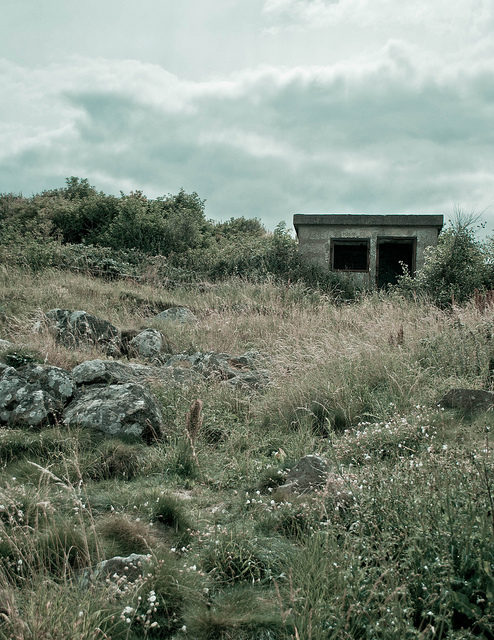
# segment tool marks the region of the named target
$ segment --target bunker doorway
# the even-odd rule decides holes
[[[406,265],[410,273],[414,273],[415,269],[416,240],[407,238],[377,238],[377,285],[380,289],[391,284],[395,284],[399,275],[403,274],[402,263]]]

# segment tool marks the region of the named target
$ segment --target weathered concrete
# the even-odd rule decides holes
[[[409,240],[413,242],[413,261],[412,270],[419,270],[424,265],[424,253],[426,248],[437,244],[438,235],[443,225],[443,216],[434,214],[426,215],[400,214],[384,215],[370,214],[296,214],[293,219],[298,238],[300,255],[308,262],[326,268],[332,269],[331,254],[334,241],[344,239],[367,240],[369,245],[369,258],[367,268],[356,271],[336,270],[339,275],[349,280],[360,288],[370,289],[376,287],[378,280],[378,246],[385,241],[397,242]]]

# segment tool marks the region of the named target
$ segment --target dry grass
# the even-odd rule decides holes
[[[18,640],[112,637],[119,640],[168,636],[151,625],[151,619],[171,628],[169,637],[234,637],[252,640],[411,638],[454,640],[489,636],[494,604],[490,602],[492,571],[492,519],[488,512],[493,474],[492,451],[486,428],[493,425],[490,413],[468,419],[437,409],[437,400],[450,386],[493,388],[488,366],[494,357],[494,325],[490,311],[474,304],[445,312],[423,301],[371,295],[349,305],[333,304],[327,297],[296,285],[256,284],[235,280],[199,289],[187,285],[170,289],[127,281],[105,281],[50,270],[38,276],[2,266],[0,273],[0,304],[7,318],[0,321],[0,337],[24,345],[47,363],[69,368],[83,360],[107,356],[98,348],[71,350],[56,343],[47,332],[32,332],[40,313],[54,307],[86,310],[125,329],[157,326],[165,332],[175,351],[211,350],[236,354],[255,348],[264,355],[271,382],[265,393],[247,392],[207,380],[177,388],[154,382],[152,387],[165,415],[167,440],[151,447],[75,433],[6,431],[1,443],[3,471],[0,502],[9,508],[0,512],[0,558],[10,569],[0,571],[5,602],[0,613],[0,637]],[[152,576],[116,602],[108,585],[95,585],[92,591],[80,589],[73,573],[109,554],[149,551],[156,557],[166,551],[171,574],[165,572],[160,588],[174,606],[138,620],[136,613],[158,587]],[[273,495],[278,479],[302,455],[316,452],[326,455],[352,497],[339,511],[328,495],[312,501],[276,502]],[[157,310],[171,304],[191,307],[199,323],[161,325],[152,319]],[[184,455],[184,417],[189,407],[188,432],[201,473],[193,474]],[[248,571],[251,544],[262,550],[265,584]],[[233,557],[240,585],[226,585],[214,577],[221,566],[232,566]],[[33,570],[16,569],[23,556]],[[134,612],[129,624],[121,614],[130,607]],[[76,544],[82,547],[79,558],[69,552]],[[382,619],[391,631],[380,632]],[[215,549],[214,567],[207,563]],[[215,541],[228,540],[225,549]]]

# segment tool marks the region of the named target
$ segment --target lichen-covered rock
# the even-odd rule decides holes
[[[33,384],[40,386],[56,399],[64,404],[73,396],[74,390],[74,384],[70,374],[66,371],[58,367],[46,365],[28,364],[17,371]]]
[[[159,407],[148,389],[143,385],[131,383],[117,385],[97,386],[88,388],[82,395],[71,402],[64,412],[64,421],[69,426],[79,426],[98,430],[108,435],[134,435],[142,438],[148,443],[162,436],[162,416]]]
[[[269,382],[269,373],[259,366],[262,360],[261,355],[255,351],[251,351],[239,356],[233,356],[227,353],[209,352],[199,352],[192,354],[176,354],[166,361],[167,366],[177,367],[187,365],[207,378],[215,378],[225,381],[232,386],[247,387],[258,389],[264,388]]]
[[[188,323],[193,322],[197,322],[197,318],[193,312],[186,307],[180,307],[172,307],[165,310],[156,315],[154,319],[167,322]]]
[[[130,355],[136,354],[134,355],[147,359],[157,358],[165,347],[165,343],[162,333],[155,329],[148,328],[137,334],[129,343],[128,351]]]
[[[67,346],[92,345],[106,346],[112,352],[119,352],[120,334],[118,329],[108,321],[99,318],[81,310],[52,309],[45,314],[46,321],[49,329],[59,342]]]
[[[33,428],[55,423],[60,417],[64,406],[74,393],[74,386],[70,375],[65,371],[57,367],[35,365],[29,364],[17,370],[12,367],[7,367],[0,369],[0,423],[6,424],[10,426],[27,426]]]
[[[439,403],[442,407],[456,409],[469,412],[477,411],[485,411],[494,407],[494,393],[483,390],[459,388],[453,388],[445,394]]]
[[[114,360],[108,360],[96,359],[84,362],[74,367],[71,373],[74,381],[77,385],[108,384],[120,384],[132,382],[144,382],[150,379],[159,377],[157,369],[149,366],[133,363],[125,363]]]

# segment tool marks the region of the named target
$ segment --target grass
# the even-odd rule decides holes
[[[35,432],[0,428],[0,640],[176,638],[255,640],[367,640],[384,639],[461,640],[494,637],[494,469],[491,412],[467,416],[438,407],[439,398],[452,386],[493,389],[489,366],[494,354],[492,314],[468,305],[443,312],[425,301],[375,294],[344,306],[299,285],[255,284],[234,279],[208,287],[176,286],[171,289],[130,280],[110,282],[58,271],[30,274],[4,265],[0,270],[0,337],[13,341],[16,353],[68,369],[84,360],[106,356],[97,348],[70,350],[31,328],[42,312],[53,307],[83,309],[128,330],[154,326],[163,331],[175,351],[212,350],[240,354],[251,348],[263,353],[271,382],[264,392],[233,389],[217,381],[199,380],[188,386],[152,383],[164,416],[166,436],[151,446],[57,426]],[[336,481],[315,497],[279,498],[276,491],[297,459],[312,452],[328,457]],[[120,579],[87,583],[80,579],[102,559],[133,553],[150,554],[150,569],[135,583]],[[189,305],[200,320],[195,325],[159,324],[152,318],[161,307]],[[202,409],[191,441],[190,413],[200,398]]]

